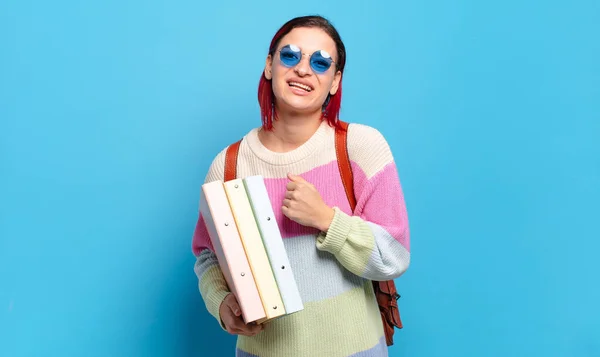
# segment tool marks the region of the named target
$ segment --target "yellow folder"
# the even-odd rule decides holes
[[[257,286],[264,308],[266,315],[265,319],[258,320],[259,324],[286,314],[284,306],[262,239],[242,178],[224,182],[225,189],[234,218]]]

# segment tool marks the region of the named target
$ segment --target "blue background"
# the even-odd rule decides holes
[[[348,49],[342,114],[344,120],[373,125],[385,134],[397,159],[411,221],[413,261],[408,273],[398,280],[404,329],[397,332],[391,356],[600,356],[599,212],[600,179],[600,4],[596,1],[387,1],[369,5],[344,1],[266,2],[132,1],[3,1],[0,5],[0,356],[224,356],[232,354],[234,338],[223,333],[206,311],[197,288],[191,244],[201,182],[216,152],[259,124],[256,89],[270,39],[280,25],[293,16],[316,13],[329,17],[340,31]]]

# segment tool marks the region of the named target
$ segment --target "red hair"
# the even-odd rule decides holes
[[[345,47],[337,31],[329,21],[320,16],[305,16],[292,19],[285,24],[277,31],[272,40],[269,47],[269,54],[273,56],[281,38],[283,37],[293,29],[299,27],[317,27],[322,29],[333,39],[336,44],[338,58],[335,64],[335,68],[343,73],[346,59]],[[258,87],[258,100],[261,111],[261,115],[262,127],[266,130],[271,130],[273,127],[273,121],[277,120],[277,116],[274,105],[274,95],[271,81],[266,79],[263,70]],[[342,89],[342,78],[340,78],[338,89],[334,95],[329,95],[321,115],[322,120],[327,120],[330,126],[338,126],[339,111],[341,107]]]

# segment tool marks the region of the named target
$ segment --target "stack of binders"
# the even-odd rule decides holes
[[[206,183],[202,186],[200,204],[200,209],[222,271],[231,292],[237,297],[245,323],[255,322],[262,323],[303,310],[303,304],[274,214],[265,184],[262,176],[251,176],[224,182],[220,180]]]

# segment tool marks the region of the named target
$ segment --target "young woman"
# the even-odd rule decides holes
[[[346,58],[345,47],[337,31],[326,19],[316,16],[294,18],[283,25],[273,38],[260,81],[258,97],[261,107],[262,125],[248,132],[239,145],[237,176],[263,175],[304,305],[304,310],[261,325],[244,323],[235,296],[229,292],[211,245],[202,217],[199,217],[193,239],[193,251],[197,259],[195,270],[199,280],[199,289],[208,310],[226,331],[238,335],[237,356],[317,357],[352,356],[387,356],[387,348],[380,315],[371,280],[392,280],[405,272],[410,262],[408,218],[396,166],[388,144],[380,132],[369,126],[352,123],[347,128],[347,150],[351,162],[356,206],[353,213],[348,201],[336,158],[334,134],[336,126],[340,125],[338,114],[342,96],[342,79]],[[204,182],[224,180],[225,148],[214,159]]]

